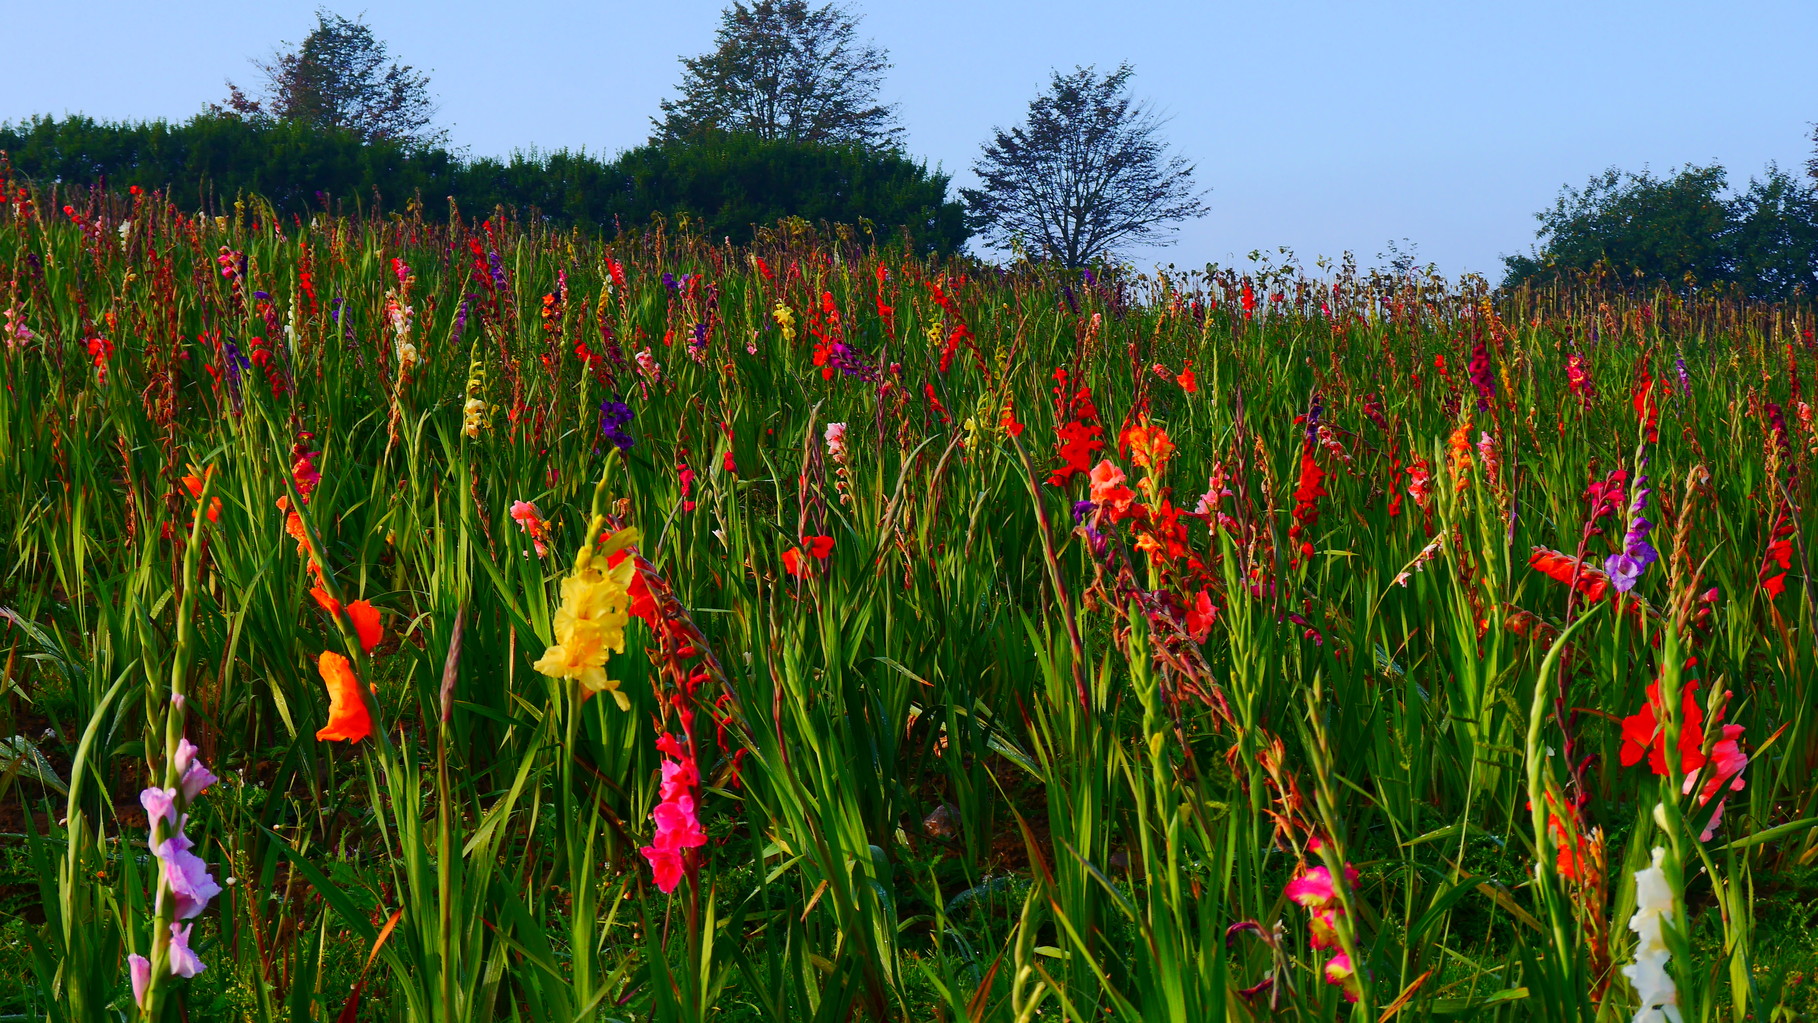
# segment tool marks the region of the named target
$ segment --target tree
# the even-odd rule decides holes
[[[1664,177],[1610,170],[1591,178],[1583,189],[1563,188],[1553,207],[1538,213],[1540,246],[1529,254],[1505,256],[1505,287],[1561,276],[1611,273],[1623,284],[1666,284],[1685,290],[1707,285],[1734,284],[1752,298],[1778,299],[1818,289],[1818,190],[1772,164],[1742,192],[1727,196],[1727,173],[1721,165],[1688,166]]]
[[[419,146],[444,146],[448,133],[430,128],[437,107],[428,89],[428,77],[408,65],[390,61],[386,44],[375,37],[369,27],[324,10],[317,10],[317,25],[297,48],[254,63],[265,78],[266,91],[263,99],[250,98],[230,80],[226,110],[250,119],[270,118],[300,122],[314,127],[351,131],[368,141],[384,140]]]
[[[1081,67],[1066,75],[1054,71],[1048,91],[1031,102],[1025,124],[1008,130],[997,129],[973,168],[983,187],[961,190],[975,226],[992,244],[1003,245],[1016,239],[1069,266],[1078,266],[1127,242],[1168,243],[1168,227],[1208,211],[1193,183],[1194,168],[1182,155],[1167,156],[1160,131],[1164,121],[1146,105],[1134,102],[1125,91],[1134,69],[1125,63],[1101,79],[1092,67]]]
[[[1729,221],[1723,194],[1727,179],[1723,167],[1714,165],[1688,166],[1663,179],[1645,170],[1636,175],[1611,168],[1591,178],[1583,189],[1563,188],[1552,208],[1536,214],[1542,244],[1535,254],[1504,257],[1508,273],[1504,286],[1563,272],[1588,273],[1601,267],[1619,274],[1624,280],[1665,281],[1677,286],[1722,280],[1728,275],[1723,237]]]
[[[737,0],[723,12],[714,51],[681,61],[686,69],[679,100],[661,102],[662,120],[653,119],[653,142],[671,141],[713,131],[753,134],[758,138],[827,143],[855,143],[893,148],[900,146],[903,129],[896,123],[894,106],[878,103],[883,73],[891,66],[884,48],[857,38],[858,18],[834,3],[811,8],[805,0]]]
[[[1752,297],[1785,298],[1795,294],[1818,295],[1818,188],[1803,182],[1771,163],[1762,179],[1751,179],[1749,188],[1731,201],[1728,245],[1731,255],[1730,278]]]

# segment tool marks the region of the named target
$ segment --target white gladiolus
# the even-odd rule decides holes
[[[1634,963],[1621,971],[1635,989],[1640,1000],[1640,1006],[1633,1017],[1634,1023],[1683,1023],[1678,1006],[1676,987],[1666,968],[1670,955],[1662,932],[1663,924],[1674,911],[1674,894],[1667,882],[1662,866],[1665,856],[1664,848],[1657,847],[1652,850],[1652,865],[1635,873],[1637,908],[1628,925],[1638,938]]]

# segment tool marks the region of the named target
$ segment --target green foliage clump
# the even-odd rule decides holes
[[[488,211],[500,206],[536,213],[556,224],[629,230],[646,227],[654,218],[685,219],[706,234],[748,243],[756,230],[786,218],[851,225],[869,224],[889,233],[904,228],[925,251],[951,253],[969,237],[962,205],[949,197],[949,177],[894,150],[713,132],[639,147],[608,161],[579,151],[519,152],[506,159],[462,159],[444,149],[364,136],[351,129],[314,126],[304,121],[213,113],[182,122],[106,123],[76,114],[62,119],[39,117],[0,127],[0,145],[16,173],[42,184],[163,190],[180,205],[218,208],[244,192],[262,195],[280,214],[305,216],[340,199],[399,208],[416,196],[432,203],[447,196],[467,210]]]
[[[1552,207],[1539,213],[1541,246],[1534,252],[1505,257],[1507,287],[1565,276],[1608,275],[1620,284],[1650,286],[1663,282],[1681,289],[1730,284],[1752,298],[1777,299],[1818,290],[1818,189],[1773,165],[1742,192],[1727,196],[1728,175],[1719,164],[1685,167],[1666,177],[1608,169],[1581,189],[1564,188]]]

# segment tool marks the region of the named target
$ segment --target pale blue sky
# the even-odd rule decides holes
[[[1559,191],[1612,164],[1630,169],[1719,160],[1742,182],[1770,160],[1801,167],[1818,113],[1818,2],[1531,2],[1511,4],[1417,2],[999,3],[978,0],[858,3],[864,31],[892,52],[885,98],[898,103],[912,153],[969,180],[969,166],[993,125],[1015,122],[1052,67],[1133,62],[1136,90],[1170,114],[1173,143],[1197,163],[1213,212],[1181,230],[1177,245],[1132,253],[1142,262],[1233,263],[1252,249],[1290,245],[1304,263],[1352,249],[1369,265],[1390,239],[1409,238],[1444,271],[1500,274],[1500,256],[1531,244],[1534,214]],[[677,57],[710,47],[720,1],[517,3],[350,1],[331,7],[364,18],[401,58],[429,71],[455,142],[476,154],[503,154],[516,147],[581,147],[611,153],[644,140],[650,117],[680,79]],[[315,2],[44,3],[40,0],[0,0],[0,33],[7,38],[0,120],[77,111],[104,118],[184,118],[225,93],[223,79],[254,80],[248,59],[308,33]]]

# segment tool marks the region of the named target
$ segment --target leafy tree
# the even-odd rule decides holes
[[[997,128],[973,169],[983,182],[981,188],[961,190],[976,227],[992,243],[1002,245],[1019,239],[1046,257],[1074,267],[1128,242],[1167,243],[1169,226],[1208,211],[1193,183],[1194,168],[1183,156],[1167,156],[1161,134],[1162,118],[1126,94],[1133,68],[1125,63],[1101,79],[1092,67],[1081,67],[1069,74],[1054,73],[1048,91],[1031,102],[1025,124],[1006,130]]]
[[[319,128],[352,131],[367,140],[385,140],[421,146],[445,146],[447,131],[430,128],[437,107],[428,89],[428,77],[408,65],[389,60],[388,47],[365,25],[321,9],[317,11],[317,25],[297,48],[254,63],[266,80],[264,98],[252,99],[230,80],[226,110],[244,117],[297,121]]]
[[[1552,208],[1539,213],[1541,247],[1533,255],[1504,257],[1508,273],[1505,285],[1562,272],[1588,273],[1602,266],[1629,280],[1666,281],[1677,286],[1726,279],[1728,268],[1724,239],[1729,213],[1723,195],[1728,180],[1724,168],[1714,165],[1689,166],[1664,179],[1645,170],[1638,174],[1611,169],[1592,177],[1583,189],[1563,188]]]
[[[1764,298],[1784,298],[1795,294],[1818,295],[1818,189],[1771,164],[1762,179],[1751,179],[1749,188],[1731,201],[1728,239],[1731,258],[1729,277],[1749,295]]]
[[[804,0],[737,0],[723,12],[713,52],[681,60],[686,70],[679,100],[663,100],[652,142],[671,141],[713,131],[750,134],[762,139],[899,147],[903,133],[895,118],[895,108],[878,102],[883,73],[891,66],[885,49],[857,37],[858,18],[836,3],[812,7]]]
[[[1732,283],[1752,297],[1774,300],[1818,289],[1818,190],[1773,165],[1739,194],[1727,195],[1727,172],[1719,165],[1685,167],[1665,177],[1609,170],[1592,178],[1583,189],[1564,188],[1552,207],[1538,214],[1540,246],[1530,253],[1505,257],[1505,287],[1561,276],[1612,274],[1623,284],[1668,284],[1681,289]]]

